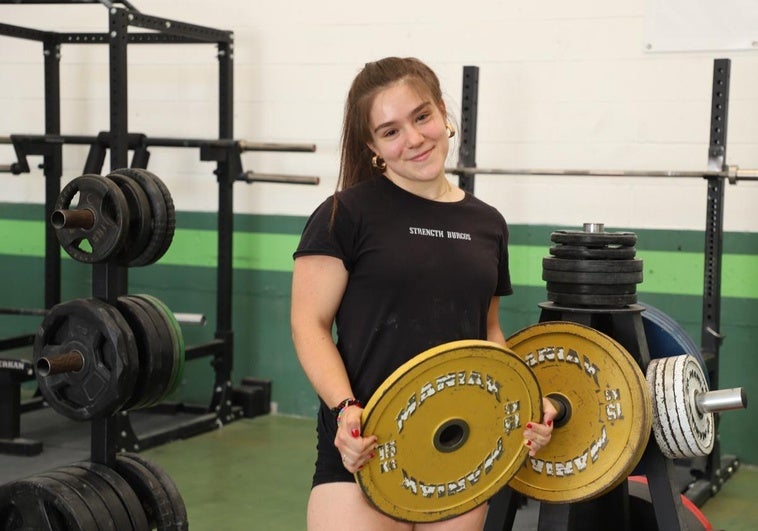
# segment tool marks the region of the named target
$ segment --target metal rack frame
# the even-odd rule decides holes
[[[499,175],[610,176],[629,176],[633,177],[652,176],[698,177],[706,180],[708,188],[706,211],[705,237],[704,284],[702,301],[701,352],[708,371],[711,388],[718,389],[719,351],[723,338],[720,332],[721,284],[723,245],[724,190],[727,181],[733,184],[739,179],[755,180],[755,170],[742,171],[726,164],[727,130],[731,61],[727,59],[715,59],[713,69],[711,115],[707,170],[702,172],[655,172],[612,170],[557,170],[477,169],[475,161],[476,143],[476,118],[478,111],[478,66],[466,66],[463,71],[462,120],[461,143],[457,168],[447,169],[448,173],[458,175],[460,187],[473,194],[476,173]],[[713,451],[704,459],[702,475],[693,479],[682,493],[700,507],[719,491],[723,484],[740,465],[736,456],[722,456],[718,436]],[[656,513],[661,521],[671,521],[679,511],[678,505],[666,488],[651,489],[653,504],[659,503]],[[506,506],[495,510],[498,517],[488,520],[486,529],[509,529],[512,522],[512,511],[516,509],[508,497],[504,497]],[[683,462],[682,466],[696,469],[692,462]],[[718,414],[714,428],[718,431]],[[673,477],[668,470],[664,476]],[[500,527],[504,518],[506,527]],[[657,478],[664,483],[667,479]],[[670,468],[670,463],[663,463]]]
[[[104,160],[103,149],[109,149],[111,170],[128,166],[128,151],[135,150],[134,166],[143,167],[147,164],[147,138],[141,134],[137,145],[128,130],[127,49],[131,44],[216,44],[218,51],[218,140],[194,141],[192,147],[200,148],[201,160],[215,161],[218,186],[218,250],[215,335],[211,342],[187,347],[187,359],[211,355],[215,375],[214,388],[210,405],[191,412],[199,414],[191,420],[141,437],[133,431],[128,412],[92,422],[92,460],[111,464],[117,450],[136,451],[215,428],[242,416],[242,409],[232,403],[231,373],[233,364],[232,281],[233,183],[238,180],[253,180],[242,173],[240,153],[251,147],[241,141],[233,140],[233,83],[234,77],[233,32],[143,14],[126,1],[93,0],[23,1],[0,0],[0,4],[99,4],[108,8],[108,30],[103,33],[63,33],[46,31],[0,23],[0,35],[36,41],[43,44],[44,74],[45,135],[10,137],[19,158],[19,163],[0,169],[16,173],[28,170],[25,155],[42,155],[45,186],[45,215],[48,220],[61,189],[62,163],[62,146],[66,143],[89,143],[91,147],[86,169],[91,170]],[[60,136],[60,53],[63,44],[101,44],[109,46],[110,131],[84,141],[80,138]],[[109,263],[93,264],[92,277],[92,296],[110,303],[128,292],[128,268]],[[45,225],[45,309],[61,302],[61,266],[59,246],[53,227]],[[18,422],[11,419],[9,429],[12,433],[0,433],[0,451],[25,454],[41,451],[41,447],[30,447],[25,440],[19,440],[21,448],[14,447],[14,435],[18,438]],[[33,335],[0,340],[0,351],[33,344]],[[188,139],[166,139],[185,146]],[[130,33],[130,28],[142,28],[150,31]],[[25,410],[22,404],[15,413]]]

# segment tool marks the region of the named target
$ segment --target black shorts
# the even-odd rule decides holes
[[[340,454],[334,444],[336,433],[336,421],[333,415],[326,406],[322,404],[317,414],[317,455],[314,474],[312,483],[312,487],[325,483],[342,482],[356,482],[354,475],[344,468]]]

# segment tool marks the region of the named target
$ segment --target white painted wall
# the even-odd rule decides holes
[[[389,0],[374,5],[352,1],[238,0],[132,0],[143,13],[235,31],[235,137],[258,142],[316,143],[317,153],[246,153],[243,162],[249,171],[321,176],[318,187],[271,184],[236,185],[235,210],[240,213],[307,215],[335,187],[343,100],[350,82],[364,62],[388,55],[418,56],[439,72],[450,108],[459,117],[463,65],[480,66],[477,162],[480,167],[553,168],[706,169],[713,58],[732,58],[727,162],[751,169],[758,165],[758,51],[653,53],[645,48],[646,0],[543,0],[529,3],[512,0],[471,0],[465,3]],[[703,229],[706,185],[699,179],[508,177],[478,176],[475,193],[501,210],[510,223],[580,226],[584,221],[603,222],[612,230],[625,227]],[[213,138],[217,133],[215,45],[142,45],[129,47],[130,130],[154,136]],[[109,128],[107,46],[64,46],[62,60],[63,134],[92,134]],[[43,132],[41,44],[0,36],[0,135]],[[216,210],[213,164],[200,162],[197,150],[154,149],[150,166],[170,187],[179,210]],[[1,5],[1,22],[57,31],[106,31],[108,14],[103,6]],[[726,189],[725,226],[730,231],[758,231],[758,182],[743,181]],[[0,202],[42,202],[43,184],[37,170],[33,175],[0,175]],[[65,180],[79,176],[87,149],[65,147]],[[0,165],[13,159],[10,146],[0,146]],[[457,163],[457,146],[452,147],[449,165]]]

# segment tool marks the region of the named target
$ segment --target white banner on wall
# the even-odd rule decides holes
[[[645,23],[645,49],[651,52],[740,50],[758,50],[758,0],[647,0]]]

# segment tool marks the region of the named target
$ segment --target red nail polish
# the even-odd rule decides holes
[[[531,422],[530,422],[526,424],[526,428],[528,429],[532,429],[532,427],[533,427]]]
[[[373,452],[369,454],[369,459],[373,459],[375,457],[375,453]]]
[[[546,423],[547,426],[550,427],[553,425],[553,420],[548,420]]]
[[[532,441],[531,440],[527,440],[526,445],[530,447],[531,447],[532,443]]]
[[[359,435],[359,430],[357,429],[353,429],[351,432],[351,434],[353,438],[357,438]]]

